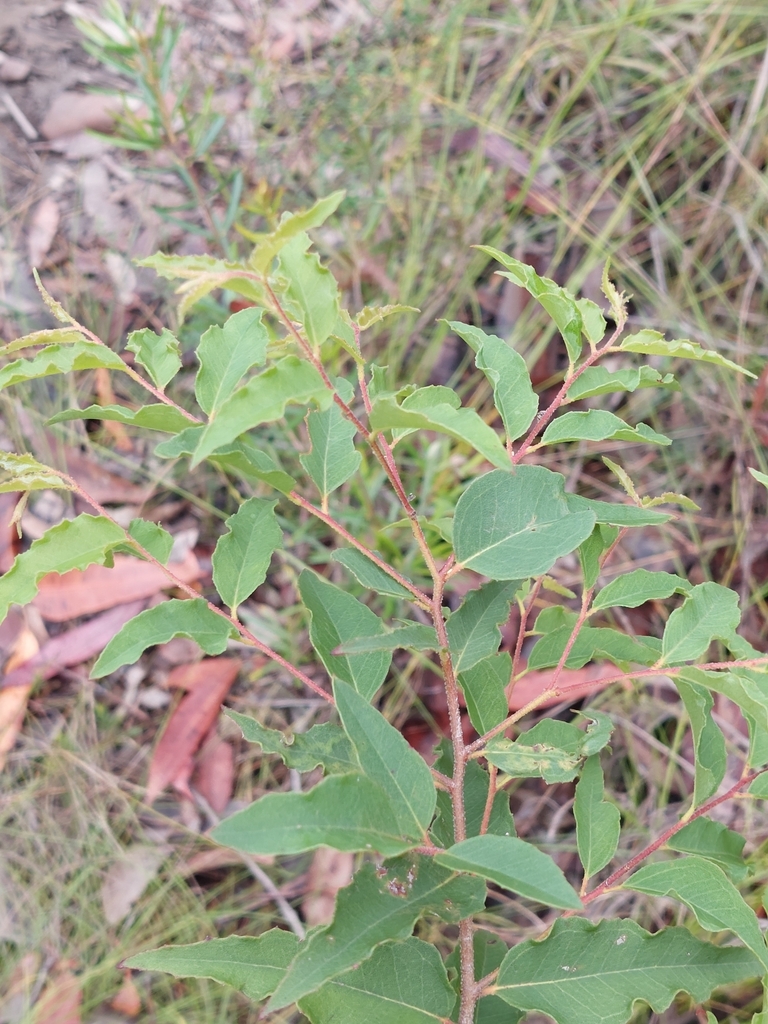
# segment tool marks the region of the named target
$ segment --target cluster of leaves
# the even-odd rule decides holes
[[[341,308],[336,282],[311,249],[307,233],[332,214],[342,197],[336,193],[301,214],[285,214],[276,230],[260,238],[247,262],[159,254],[142,262],[167,278],[180,280],[180,317],[205,294],[225,286],[254,304],[202,334],[192,412],[165,393],[181,366],[178,340],[169,332],[136,331],[127,342],[146,379],[43,293],[61,326],[5,345],[0,388],[41,376],[98,367],[128,374],[155,397],[145,406],[111,405],[69,409],[52,420],[107,419],[168,435],[154,447],[159,458],[214,462],[245,495],[211,556],[218,600],[209,602],[175,578],[168,561],[172,537],[158,525],[137,518],[124,529],[70,479],[25,454],[2,453],[0,489],[25,492],[57,486],[76,490],[96,511],[63,522],[32,543],[0,580],[0,616],[33,598],[43,575],[104,564],[120,549],[160,565],[189,599],[169,599],[130,620],[103,650],[91,673],[97,679],[135,662],[148,647],[184,635],[215,656],[234,638],[257,648],[333,705],[332,719],[292,737],[230,712],[245,737],[301,773],[322,768],[322,779],[305,792],[270,793],[217,826],[214,839],[249,854],[296,855],[323,845],[360,854],[359,871],[338,897],[333,922],[303,937],[281,930],[141,953],[128,966],[225,981],[274,1011],[295,1004],[315,1024],[371,1019],[381,1024],[518,1020],[529,1010],[543,1011],[560,1024],[582,1024],[586,1005],[591,1019],[613,1024],[629,1021],[637,999],[662,1012],[682,989],[700,1004],[719,986],[768,973],[768,951],[754,911],[738,892],[747,872],[740,837],[709,817],[726,774],[725,739],[711,713],[716,692],[736,703],[749,726],[751,742],[742,777],[727,795],[757,787],[768,762],[768,696],[765,661],[737,632],[740,616],[736,594],[712,582],[695,586],[678,575],[637,569],[599,586],[602,570],[625,532],[671,519],[655,505],[688,500],[677,494],[641,498],[622,468],[609,462],[627,491],[626,503],[607,503],[566,492],[564,476],[524,457],[570,441],[670,443],[652,428],[598,409],[562,411],[571,401],[673,382],[650,366],[613,370],[597,364],[608,354],[630,353],[701,360],[740,370],[717,354],[647,330],[623,339],[623,298],[603,279],[617,329],[607,339],[604,314],[500,251],[485,250],[549,312],[564,341],[570,361],[561,390],[542,411],[524,361],[505,341],[460,322],[449,325],[471,348],[493,391],[499,425],[492,425],[445,387],[389,386],[383,368],[367,364],[360,344],[362,331],[400,308],[365,309],[354,318]],[[511,740],[508,727],[566,691],[563,672],[593,660],[612,662],[618,680],[665,674],[674,679],[689,717],[696,760],[694,795],[686,817],[590,890],[590,881],[614,860],[620,837],[620,812],[606,798],[600,757],[611,738],[611,718],[588,708],[568,722],[546,718]],[[292,502],[333,529],[344,543],[333,557],[363,588],[397,603],[399,617],[388,623],[354,595],[307,568],[298,579],[313,648],[329,679],[325,686],[261,641],[238,617],[238,608],[263,581],[283,535],[275,510],[278,501]],[[445,685],[452,733],[431,768],[374,705],[397,648],[433,652]],[[437,559],[424,518],[412,506],[395,457],[397,443],[416,430],[443,434],[493,468],[474,477],[439,526],[441,552],[450,543],[451,557]],[[330,497],[372,457],[403,506],[421,562],[417,583],[343,527],[330,510]],[[578,893],[552,857],[516,835],[505,786],[529,776],[550,784],[576,780],[574,811],[583,875]],[[630,920],[591,922],[574,915],[609,890],[620,887],[679,900],[716,939],[709,942],[678,926],[651,934]],[[472,920],[484,908],[489,884],[534,904],[563,911],[545,938],[508,947]],[[259,440],[263,426],[281,420],[289,406],[305,407],[310,450],[286,468]],[[633,637],[601,623],[601,612],[675,599],[661,637]],[[541,590],[563,591],[548,575],[559,559],[576,551],[583,575],[580,611],[549,605],[532,618]],[[425,914],[459,927],[459,941],[448,959],[412,933]],[[532,668],[551,669],[550,686],[520,712],[509,714],[509,690]],[[514,601],[522,615],[515,653],[500,652],[501,631]],[[476,584],[452,613],[444,597],[458,573]],[[697,664],[717,639],[733,660]],[[333,380],[325,366],[341,351],[351,372]],[[460,704],[462,694],[478,740],[464,742]],[[525,667],[519,656],[525,636],[537,636]]]

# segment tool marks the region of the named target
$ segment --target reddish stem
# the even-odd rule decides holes
[[[585,906],[603,894],[633,870],[649,856],[661,847],[678,832],[697,818],[707,814],[718,805],[730,799],[753,782],[758,777],[768,770],[768,765],[745,775],[725,793],[711,799],[669,828],[643,850],[618,869],[593,890],[581,898]],[[564,916],[569,916],[574,912],[568,911]]]
[[[374,563],[384,572],[412,594],[416,602],[428,612],[431,608],[431,603],[429,597],[421,591],[405,577],[392,568],[376,554],[359,541],[329,514],[319,509],[303,498],[295,491],[291,491],[289,497],[293,502],[312,514],[331,528]]]
[[[236,619],[219,608],[211,602],[206,600],[209,609],[232,625],[248,643],[292,674],[314,692],[330,703],[335,704],[332,696],[301,670],[261,641]],[[147,560],[162,570],[171,582],[193,599],[200,599],[201,595],[192,587],[176,576],[173,571],[157,559],[124,530],[127,539]],[[62,473],[61,478],[67,480],[72,488],[76,492],[101,515],[116,525],[120,526],[112,516],[70,477]]]

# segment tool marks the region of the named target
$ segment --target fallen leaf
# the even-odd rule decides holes
[[[180,666],[187,670],[191,663],[199,660],[202,655],[201,649],[195,641],[184,637],[177,637],[165,643],[157,646],[155,653],[169,666]],[[166,685],[181,685],[183,684],[166,682]]]
[[[230,849],[223,847],[215,847],[202,851],[192,856],[183,864],[179,866],[178,871],[181,877],[188,877],[192,875],[213,871],[223,868],[242,865],[242,855]],[[253,859],[259,863],[268,866],[274,864],[274,856],[253,855]]]
[[[337,851],[327,847],[321,847],[315,852],[308,876],[308,893],[302,904],[302,910],[305,921],[309,927],[327,924],[333,919],[337,892],[351,882],[354,868],[354,854]]]
[[[132,979],[132,971],[126,970],[124,974],[124,979],[120,989],[110,1003],[111,1008],[117,1012],[121,1013],[130,1018],[137,1017],[141,1011],[142,1007],[141,997],[138,989]]]
[[[174,584],[163,571],[152,563],[141,561],[130,556],[115,555],[113,568],[93,565],[83,570],[72,570],[64,575],[50,574],[41,580],[38,593],[33,603],[44,619],[54,622],[62,622],[108,609],[127,602],[150,597],[162,590],[172,588]],[[184,561],[170,565],[175,576],[184,583],[192,583],[204,574],[194,553],[189,552]]]
[[[0,771],[5,767],[7,753],[12,749],[21,730],[31,687],[30,685],[18,686],[0,691]],[[31,629],[25,624],[18,636],[5,668],[6,673],[9,673],[36,655],[39,650],[38,641]]]
[[[0,680],[0,690],[9,687],[29,686],[35,679],[48,679],[55,675],[60,668],[79,665],[100,653],[122,626],[145,608],[145,600],[138,600],[117,606],[113,609],[63,633],[46,642],[38,652],[25,663],[11,671],[7,671],[4,679]]]
[[[237,676],[241,664],[239,660],[226,657],[207,658],[193,666],[201,680],[205,679],[205,685],[198,685],[182,699],[178,706],[172,713],[154,751],[150,765],[146,796],[147,803],[151,804],[169,784],[173,783],[177,789],[184,788],[191,774],[193,756],[219,714],[222,703]]]
[[[234,781],[234,751],[230,744],[213,733],[204,743],[197,758],[193,778],[193,786],[204,798],[217,815],[221,816],[226,808],[232,796]]]
[[[101,504],[133,504],[140,505],[147,501],[153,490],[153,485],[138,485],[108,470],[97,461],[78,451],[70,449],[66,455],[67,472],[87,494]]]
[[[35,1005],[32,1017],[32,1024],[81,1024],[81,1016],[82,992],[79,978],[67,967],[63,965],[53,971],[39,999]]]
[[[123,920],[157,874],[169,851],[170,847],[135,844],[125,850],[121,856],[109,868],[102,884],[101,897],[105,918],[108,924],[115,925]]]
[[[51,196],[46,196],[36,207],[30,220],[27,244],[30,266],[39,267],[48,253],[52,244],[60,223],[60,211],[56,200]]]
[[[0,50],[0,81],[5,82],[18,82],[23,81],[28,77],[31,70],[31,64],[27,61],[20,58],[12,57]]]
[[[93,230],[98,237],[115,246],[132,236],[133,225],[124,208],[115,198],[106,166],[99,158],[86,163],[81,172],[81,181],[83,210],[93,223]]]
[[[539,707],[548,707],[569,700],[576,700],[605,688],[607,680],[616,677],[619,673],[615,666],[604,663],[591,663],[580,669],[563,670],[559,679],[559,695],[543,702]],[[532,670],[516,683],[509,698],[510,711],[515,712],[524,707],[550,687],[553,674],[551,670]]]
[[[110,133],[114,125],[115,114],[123,109],[122,97],[64,91],[54,98],[40,125],[40,134],[47,139],[53,139],[87,129]]]

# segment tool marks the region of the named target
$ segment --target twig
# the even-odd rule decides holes
[[[28,140],[33,141],[40,137],[37,131],[14,101],[8,89],[4,86],[0,85],[0,97],[9,114]]]
[[[331,704],[335,703],[333,697],[302,671],[261,641],[237,619],[227,614],[211,602],[206,600],[207,607],[217,615],[223,618],[240,633],[246,642],[287,670],[309,688]],[[200,599],[201,595],[188,584],[175,575],[171,569],[156,558],[122,528],[128,540],[146,559],[162,570],[175,586],[194,599]],[[56,472],[62,479],[67,480],[71,487],[76,492],[101,515],[114,524],[120,526],[114,518],[70,477],[66,474]]]
[[[606,880],[589,893],[582,897],[582,902],[586,905],[605,893],[683,828],[699,817],[707,814],[715,807],[731,798],[768,770],[768,765],[743,776],[738,782],[722,795],[713,798],[677,822],[663,833],[653,842],[610,875]],[[568,910],[564,916],[570,916],[573,912]]]

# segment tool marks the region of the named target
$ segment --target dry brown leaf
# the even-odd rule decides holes
[[[39,999],[35,1005],[32,1017],[32,1024],[81,1024],[81,1016],[82,992],[79,978],[72,971],[65,960],[58,969],[54,969]]]
[[[45,196],[35,209],[30,220],[27,242],[29,260],[31,267],[39,267],[48,253],[52,244],[60,223],[60,211],[56,200],[51,196]]]
[[[8,752],[13,748],[22,726],[31,687],[30,685],[18,686],[0,691],[0,771],[4,768]],[[6,664],[5,670],[8,674],[36,655],[39,650],[38,640],[28,626],[24,625],[17,639],[12,652]]]
[[[132,979],[132,971],[126,970],[124,974],[124,979],[120,989],[110,1003],[111,1008],[117,1012],[121,1013],[130,1018],[134,1018],[138,1016],[141,1011],[142,1007],[141,997],[138,989]]]
[[[0,81],[5,82],[18,82],[23,81],[29,76],[31,69],[31,64],[27,61],[20,58],[10,56],[0,50]]]
[[[217,815],[221,816],[226,808],[232,796],[234,784],[234,751],[230,744],[213,733],[204,743],[196,760],[196,766],[194,771],[193,784]]]
[[[194,666],[200,681],[205,680],[205,685],[199,685],[184,697],[171,715],[152,756],[147,784],[146,801],[151,804],[170,783],[183,791],[191,774],[193,756],[218,716],[221,705],[236,677],[240,668],[240,660],[226,657],[206,658]]]
[[[123,109],[123,102],[120,97],[64,91],[54,98],[40,126],[40,132],[45,139],[52,139],[71,134],[86,129],[108,132],[113,128],[115,114]]]
[[[615,679],[619,673],[614,665],[591,663],[581,669],[563,670],[559,678],[559,696],[549,699],[538,706],[548,707],[566,700],[576,700],[605,688],[608,679]],[[520,710],[550,687],[554,670],[532,670],[515,684],[509,699],[510,710],[514,712]]]
[[[169,689],[182,689],[188,691],[193,691],[199,687],[207,686],[210,676],[206,660],[176,665],[168,675],[165,684]]]
[[[131,504],[140,505],[147,501],[153,490],[153,485],[137,485],[108,470],[97,461],[78,451],[70,449],[66,455],[67,471],[87,494],[101,504]]]
[[[108,609],[127,602],[150,597],[162,590],[172,588],[174,584],[162,570],[150,562],[144,562],[130,556],[115,555],[113,568],[93,565],[84,570],[72,570],[64,575],[50,574],[41,580],[38,593],[33,603],[44,619],[54,622],[62,622]],[[177,578],[186,584],[201,578],[202,570],[194,554],[189,551],[183,562],[173,563],[170,567]]]
[[[308,877],[308,893],[302,904],[302,910],[305,921],[309,927],[327,924],[333,919],[336,897],[339,890],[351,883],[354,867],[354,854],[342,852],[326,847],[320,847],[314,854]]]
[[[122,921],[129,913],[133,905],[142,895],[151,881],[156,877],[161,865],[169,853],[169,847],[135,844],[124,851],[121,857],[112,864],[106,874],[102,887],[101,895],[105,918],[108,924],[115,925]]]
[[[29,686],[36,678],[48,679],[55,675],[60,668],[78,665],[99,654],[122,626],[140,612],[146,605],[144,599],[121,605],[47,641],[35,656],[12,671],[7,671],[5,677],[0,682],[0,691],[7,687]]]

